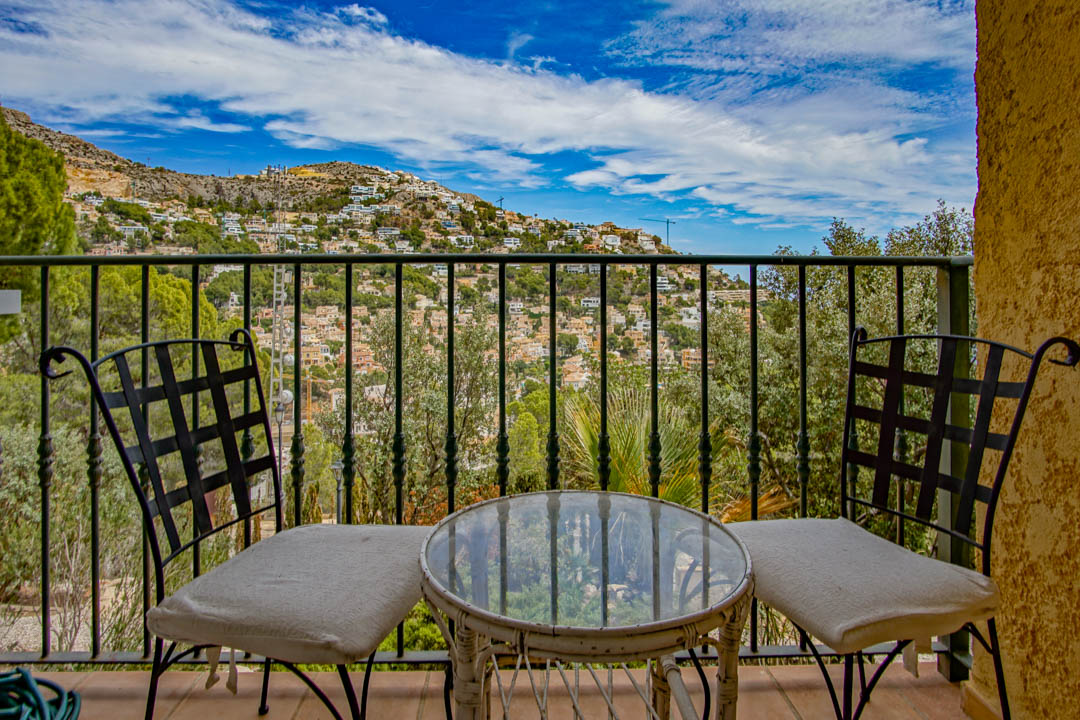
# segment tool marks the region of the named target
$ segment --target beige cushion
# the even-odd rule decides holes
[[[792,519],[735,523],[726,526],[744,541],[751,555],[756,596],[838,652],[848,653],[882,642],[909,639],[924,639],[953,632],[969,621],[978,621],[993,617],[999,603],[998,589],[991,579],[978,572],[916,554],[871,533],[845,519]]]
[[[155,635],[184,643],[222,645],[294,663],[351,663],[367,657],[421,598],[420,547],[431,528],[381,525],[308,525],[284,531],[254,545],[174,593],[147,614],[147,626]]]

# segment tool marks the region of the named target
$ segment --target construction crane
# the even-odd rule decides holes
[[[661,223],[665,223],[666,229],[665,244],[670,245],[670,225],[676,224],[676,221],[667,218],[663,219],[643,218],[639,218],[640,220]]]
[[[500,198],[498,198],[496,202],[499,204],[501,210],[503,209],[503,205],[504,197],[500,196]]]

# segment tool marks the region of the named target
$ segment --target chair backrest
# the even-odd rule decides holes
[[[40,358],[41,371],[50,378],[62,377],[52,365],[70,355],[80,363],[140,505],[157,573],[159,601],[164,588],[162,569],[180,553],[228,527],[244,522],[246,545],[251,519],[268,510],[274,510],[277,531],[282,530],[281,485],[266,404],[256,361],[255,348],[248,331],[235,330],[227,341],[185,339],[146,343],[118,350],[92,363],[74,349],[64,346],[49,347]],[[249,479],[267,471],[272,479],[273,497],[260,507],[252,507]],[[236,515],[215,524],[211,500],[215,491],[228,486]],[[266,452],[243,460],[241,453],[243,432],[257,433],[253,448],[262,445]],[[178,366],[203,367],[194,377],[178,379]],[[191,535],[180,536],[189,503],[192,525]],[[213,457],[221,468],[204,474],[202,459]],[[162,552],[157,531],[166,539],[167,552]],[[203,408],[200,397],[211,401]]]
[[[1067,348],[1067,359],[1050,361],[1071,367],[1080,362],[1080,347],[1072,340],[1055,336],[1042,344],[1033,354],[996,342],[971,337],[940,335],[911,335],[870,338],[861,326],[852,337],[851,345],[840,482],[842,516],[849,517],[860,507],[901,517],[937,530],[983,550],[983,572],[989,575],[991,535],[996,504],[1038,370],[1047,351],[1059,343]],[[955,521],[950,525],[935,519],[935,500],[940,489],[956,494]],[[903,479],[917,488],[913,509],[889,501],[895,496],[894,479]],[[904,431],[915,459],[895,457],[896,436]],[[980,539],[973,537],[972,524],[977,502],[987,506]],[[984,465],[994,469],[991,486],[978,483]],[[872,484],[860,487],[859,468],[872,470]],[[979,351],[978,376],[971,374],[971,353]],[[859,495],[860,489],[870,489],[869,497]],[[970,423],[969,408],[975,410]]]

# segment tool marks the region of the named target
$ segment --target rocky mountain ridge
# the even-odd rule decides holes
[[[190,174],[159,167],[151,167],[110,152],[76,136],[57,131],[33,122],[26,113],[10,108],[0,108],[9,126],[23,135],[40,141],[65,157],[70,190],[73,194],[97,190],[107,196],[124,197],[134,193],[140,198],[153,201],[200,196],[208,200],[222,199],[234,201],[239,197],[247,203],[253,198],[264,204],[271,202],[286,206],[337,191],[352,184],[364,182],[374,174],[386,173],[382,168],[339,161],[290,168],[287,173],[270,177],[251,175],[223,176]]]

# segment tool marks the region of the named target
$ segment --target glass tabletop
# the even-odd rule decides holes
[[[614,493],[558,491],[514,496],[478,504],[444,520],[428,539],[424,560],[429,576],[443,591],[476,608],[517,621],[576,627],[623,627],[678,618],[704,611],[725,602],[747,575],[747,559],[741,546],[718,522],[682,507],[645,497]]]

